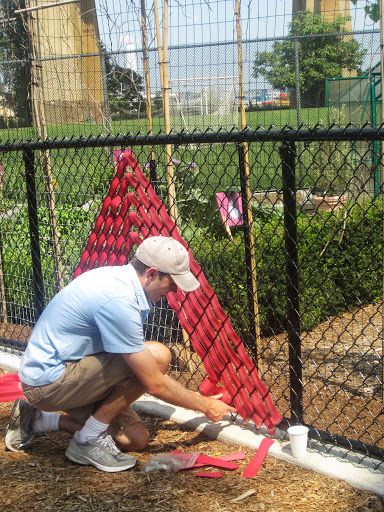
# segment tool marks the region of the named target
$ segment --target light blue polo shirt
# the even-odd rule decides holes
[[[79,360],[86,356],[102,352],[119,353],[132,353],[144,350],[143,323],[147,318],[151,305],[148,301],[134,268],[130,264],[125,266],[103,267],[88,271],[79,276],[57,294],[44,310],[34,328],[22,360],[19,375],[22,382],[32,386],[44,385],[55,381],[63,374],[66,361]]]

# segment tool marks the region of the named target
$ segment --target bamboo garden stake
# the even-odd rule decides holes
[[[154,9],[156,28],[158,53],[160,72],[160,80],[162,88],[163,107],[164,117],[164,129],[167,134],[171,132],[169,93],[168,47],[168,0],[164,0],[163,9],[164,7],[163,18],[163,36],[161,39],[158,5],[158,1],[154,0]],[[172,161],[172,145],[166,144],[166,154],[167,164],[166,166],[169,213],[172,219],[177,225],[177,216],[176,193],[174,181],[174,169]],[[185,330],[182,328],[182,334],[184,345],[189,355],[187,362],[187,366],[191,372],[195,372],[197,364],[194,360],[189,338]]]
[[[249,151],[248,143],[243,141],[244,161],[246,184],[245,188],[246,198],[246,205],[248,216],[248,221],[251,228],[249,231],[250,243],[251,277],[252,275],[251,284],[252,288],[254,321],[256,350],[256,357],[260,355],[257,351],[260,346],[260,329],[259,308],[257,288],[257,276],[255,250],[255,242],[252,227],[253,223],[252,208],[251,210],[252,195],[250,185],[250,174]],[[244,80],[243,63],[242,40],[241,17],[241,0],[236,0],[236,24],[237,40],[238,62],[239,87],[241,128],[244,129],[247,127],[245,111],[244,92]]]
[[[163,27],[163,37],[161,38],[160,26],[158,8],[158,1],[154,0],[154,10],[156,26],[157,41],[160,72],[160,78],[162,90],[164,121],[164,129],[168,135],[171,131],[169,93],[168,49],[168,0],[164,0]],[[172,145],[166,144],[166,164],[167,184],[169,211],[171,217],[177,224],[177,217],[176,196],[174,180],[174,169],[172,161]]]
[[[152,134],[153,130],[153,119],[152,115],[151,94],[151,89],[149,69],[149,61],[147,41],[147,30],[146,25],[147,21],[145,0],[141,0],[141,16],[140,21],[142,41],[143,62],[144,76],[145,80],[146,98],[146,105],[147,127],[148,134]],[[151,145],[150,152],[150,162],[153,162],[154,158],[154,149]]]
[[[33,119],[38,137],[45,140],[48,136],[47,131],[42,85],[41,68],[37,62],[38,58],[37,30],[38,14],[36,18],[29,13],[27,15],[27,23],[30,40],[31,80]],[[61,250],[57,224],[54,183],[49,150],[43,150],[41,153],[41,160],[43,172],[45,176],[48,199],[48,203],[53,251],[55,270],[56,287],[60,290],[64,285],[61,255]]]

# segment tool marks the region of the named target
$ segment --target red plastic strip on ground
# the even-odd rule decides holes
[[[246,458],[246,454],[245,453],[240,451],[241,452],[235,452],[217,457],[220,458],[222,460],[228,461],[239,460],[243,460]]]
[[[223,475],[223,473],[218,471],[202,471],[195,474],[195,477],[199,477],[216,479],[221,478]]]
[[[256,454],[250,462],[244,471],[242,476],[246,478],[251,478],[256,476],[265,458],[270,447],[275,441],[269,438],[264,438],[261,443],[258,449]]]
[[[238,465],[230,461],[226,461],[218,458],[200,454],[197,459],[195,464],[200,464],[212,466],[221,468],[226,469],[233,470],[238,468]]]
[[[219,456],[218,459],[229,462],[232,461],[243,460],[247,457],[246,456],[244,452],[235,452],[237,453],[226,454],[228,455]],[[194,468],[202,467],[207,465],[199,462],[196,462],[193,467]]]
[[[6,374],[0,377],[0,402],[10,402],[15,400],[18,398],[22,398],[24,397],[20,382],[19,377],[17,373],[10,374]]]
[[[238,460],[242,460],[246,458],[246,456],[244,452],[233,452],[233,453],[222,455],[218,457],[217,458],[217,459],[228,462]],[[196,461],[192,468],[198,468],[201,467],[206,466],[207,464]],[[181,453],[186,453],[179,450],[175,449],[177,450],[172,450],[171,454],[172,453],[176,454]],[[187,469],[191,469],[191,468],[187,468]]]

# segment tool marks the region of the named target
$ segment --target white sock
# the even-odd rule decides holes
[[[39,433],[57,431],[59,430],[59,425],[58,425],[60,417],[60,413],[40,411],[36,418],[33,422],[32,427],[34,432]]]
[[[78,433],[77,438],[80,443],[87,443],[91,439],[97,438],[97,437],[108,429],[109,425],[101,422],[97,420],[91,415],[87,420],[82,428]]]

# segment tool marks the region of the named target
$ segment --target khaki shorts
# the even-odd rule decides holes
[[[99,403],[118,388],[129,388],[132,384],[132,380],[136,378],[121,355],[108,353],[101,353],[92,356],[88,356],[79,361],[68,361],[63,375],[55,382],[47,385],[31,387],[22,383],[22,388],[27,401],[37,408],[44,411],[65,411],[72,417],[83,423],[88,417],[93,414]],[[127,411],[119,415],[125,426],[143,421],[130,406]]]

